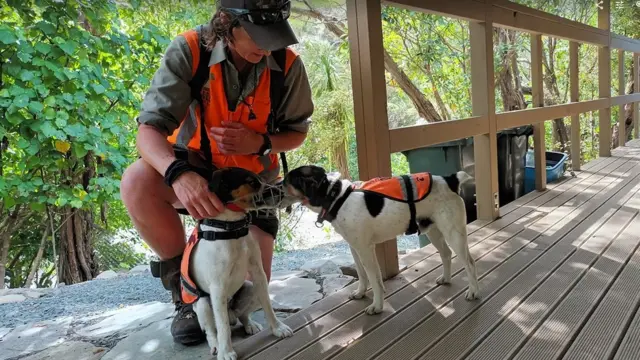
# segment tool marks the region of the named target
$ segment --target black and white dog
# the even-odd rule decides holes
[[[252,335],[261,331],[261,326],[250,319],[251,313],[262,307],[272,334],[280,338],[291,337],[293,333],[291,329],[277,318],[272,307],[268,291],[268,282],[263,267],[259,245],[249,232],[250,219],[248,212],[255,209],[254,200],[264,189],[264,185],[258,175],[242,168],[227,168],[214,171],[209,186],[211,191],[216,193],[225,206],[225,210],[213,219],[205,219],[198,224],[197,235],[188,242],[182,261],[181,272],[182,298],[185,303],[192,303],[201,327],[205,333],[212,355],[216,353],[219,360],[235,360],[237,355],[232,346],[230,325],[236,318],[240,320],[247,334]],[[245,279],[247,272],[252,276],[253,286],[247,286]],[[232,303],[229,309],[230,298]]]
[[[356,266],[359,279],[359,288],[350,295],[351,300],[363,298],[370,281],[373,292],[373,303],[365,310],[368,315],[378,314],[383,310],[384,288],[380,268],[376,258],[375,245],[405,233],[425,232],[440,254],[443,265],[443,274],[437,280],[438,285],[449,283],[451,279],[451,246],[464,265],[468,277],[469,287],[466,293],[466,300],[478,299],[479,287],[475,263],[468,249],[465,205],[459,193],[460,185],[472,178],[463,171],[446,177],[427,174],[416,174],[364,182],[351,182],[336,175],[326,173],[323,168],[316,166],[302,166],[288,173],[284,179],[285,192],[319,215],[318,222],[329,221],[335,230],[349,243]],[[388,191],[384,193],[385,186]]]

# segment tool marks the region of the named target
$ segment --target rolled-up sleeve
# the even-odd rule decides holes
[[[284,130],[291,130],[304,133],[308,132],[311,121],[311,117],[314,111],[313,99],[308,77],[305,67],[299,55],[293,62],[285,78],[284,85],[284,90],[278,112],[277,121],[276,125]]]
[[[177,36],[169,45],[145,95],[141,107],[141,111],[136,119],[138,123],[153,126],[166,133],[171,134],[180,124],[186,113],[191,102],[190,88],[188,83],[192,77],[192,56],[186,39],[182,36]]]

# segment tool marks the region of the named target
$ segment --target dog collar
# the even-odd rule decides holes
[[[220,240],[226,240],[237,239],[247,235],[249,232],[249,226],[251,223],[251,217],[249,213],[243,219],[236,221],[224,221],[212,219],[204,219],[198,226],[198,238],[211,241]],[[223,231],[202,230],[200,225],[204,225],[218,229]]]
[[[324,221],[332,222],[336,218],[337,214],[349,195],[353,190],[352,186],[347,187],[344,194],[338,198],[340,192],[342,187],[342,183],[340,181],[336,181],[330,189],[319,214],[316,223],[316,227],[321,227]]]

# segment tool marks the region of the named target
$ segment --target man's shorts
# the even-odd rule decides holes
[[[251,223],[263,231],[273,236],[274,240],[276,238],[279,227],[279,221],[274,211],[266,210],[261,210],[259,211],[254,211],[250,212],[252,220]],[[175,155],[180,158],[187,158],[190,164],[195,166],[204,168],[205,166],[204,158],[200,153],[174,145],[173,147]],[[188,210],[181,208],[177,211],[184,215],[189,215]]]

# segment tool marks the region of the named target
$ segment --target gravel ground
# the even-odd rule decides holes
[[[0,328],[5,327],[13,328],[22,324],[52,319],[65,316],[73,316],[77,319],[82,317],[117,309],[122,306],[128,306],[155,301],[170,302],[170,294],[162,286],[159,280],[154,278],[148,273],[132,275],[128,274],[111,279],[97,280],[75,285],[61,287],[51,291],[41,299],[28,299],[23,302],[0,305]],[[309,261],[341,255],[350,254],[348,244],[332,235],[328,240],[325,233],[318,229],[301,227],[297,235],[301,240],[293,246],[298,249],[275,254],[272,271],[287,270],[296,270]],[[418,248],[418,236],[404,236],[399,238],[398,245],[399,250],[412,250]]]

